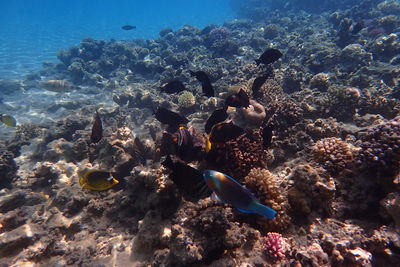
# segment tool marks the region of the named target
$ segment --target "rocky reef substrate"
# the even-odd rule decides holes
[[[0,264],[6,266],[28,266],[35,265],[74,266],[282,266],[394,266],[400,263],[400,240],[398,234],[400,223],[400,113],[399,61],[400,48],[399,7],[396,1],[363,1],[349,8],[345,3],[339,12],[323,6],[324,13],[316,14],[314,9],[296,13],[276,5],[277,11],[264,13],[262,6],[244,12],[241,19],[201,29],[188,25],[176,31],[163,29],[158,39],[124,41],[83,39],[81,44],[58,52],[59,64],[47,64],[40,72],[28,75],[24,81],[3,81],[0,86],[8,94],[40,92],[42,82],[50,80],[66,80],[71,86],[53,96],[62,100],[35,106],[45,114],[59,114],[51,123],[19,123],[13,136],[1,142],[0,163]],[[236,124],[253,131],[253,138],[242,136],[228,142],[221,155],[229,155],[229,161],[217,167],[232,176],[254,193],[260,201],[279,212],[273,221],[253,214],[245,214],[226,204],[207,198],[194,202],[186,201],[169,176],[170,171],[161,166],[157,153],[165,128],[152,115],[159,106],[179,112],[187,117],[191,126],[204,138],[204,124],[214,110],[221,107],[225,98],[243,88],[250,96],[254,79],[265,72],[265,67],[256,65],[254,60],[269,46],[282,50],[284,56],[273,65],[273,75],[265,81],[251,104],[259,110],[228,109],[229,117]],[[122,173],[119,184],[106,191],[89,191],[80,187],[79,178],[84,171],[93,168]],[[202,70],[209,74],[216,93],[211,99],[203,96],[200,84],[187,70]],[[102,139],[96,146],[88,142],[96,109],[101,116],[104,130]],[[186,92],[168,95],[160,91],[160,85],[177,78],[185,84]],[[259,132],[260,120],[267,120],[273,127],[272,143],[263,148]],[[191,161],[192,166],[201,169],[210,162]],[[353,29],[359,20],[364,20],[364,27],[356,33]],[[9,107],[6,96],[0,104],[5,113]],[[144,149],[138,147],[135,138],[142,140]],[[262,1],[246,1],[258,6]],[[309,1],[294,1],[298,6]]]

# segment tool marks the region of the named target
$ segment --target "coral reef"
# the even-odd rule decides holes
[[[276,176],[272,175],[267,169],[253,168],[244,179],[244,183],[250,191],[254,193],[258,197],[261,202],[277,211],[277,214],[274,220],[268,220],[264,218],[260,218],[257,222],[264,231],[281,231],[285,230],[288,226],[290,222],[290,218],[287,213],[289,208],[289,206],[284,188]]]
[[[399,1],[313,1],[231,0],[232,6],[240,19],[229,21],[220,26],[213,24],[201,28],[186,25],[178,29],[167,28],[160,30],[158,39],[109,41],[86,38],[77,45],[58,52],[58,64],[45,63],[39,71],[28,74],[24,81],[0,81],[2,111],[16,116],[19,125],[15,128],[2,127],[0,149],[0,262],[7,266],[41,265],[58,266],[313,266],[398,266],[400,246],[399,230],[400,116],[400,76]],[[187,201],[164,167],[159,166],[166,155],[175,155],[198,172],[211,168],[226,173],[243,185],[264,204],[277,210],[276,219],[269,220],[256,214],[248,214],[209,197],[193,202]],[[204,126],[211,113],[223,106],[226,98],[242,88],[250,97],[250,108],[228,108],[229,119],[243,128],[243,134],[226,142],[213,144],[209,153],[205,152],[206,142]],[[101,192],[84,189],[79,186],[79,177],[88,169],[108,170],[119,182],[116,186]],[[158,107],[181,111],[189,119],[186,128],[165,127],[155,120],[153,112]],[[215,89],[215,97],[204,97],[198,83],[187,70],[202,70],[208,74]],[[100,143],[89,143],[93,113],[100,112],[104,131]],[[257,65],[255,61],[269,47],[283,52],[282,59],[268,66]],[[174,79],[181,80],[187,91],[177,94],[160,93],[159,84]],[[66,80],[72,91],[54,93],[42,90],[43,81]],[[265,79],[258,92],[252,92],[255,79]],[[182,135],[190,138],[189,150],[182,149]],[[272,140],[265,148],[263,138]],[[262,126],[272,131],[263,134]]]
[[[312,148],[316,161],[320,163],[328,170],[332,173],[335,174],[345,171],[350,171],[354,166],[354,160],[357,155],[357,149],[353,147],[349,144],[339,138],[334,137],[330,137],[319,140]]]
[[[361,149],[359,155],[359,162],[365,171],[375,178],[378,182],[383,184],[389,191],[392,186],[393,179],[399,170],[400,154],[400,144],[399,140],[400,124],[400,117],[396,117],[396,118],[370,128],[367,131],[359,133],[359,138],[361,141]]]
[[[188,91],[185,91],[179,96],[178,101],[178,105],[183,109],[192,107],[195,103],[195,98],[192,93]]]

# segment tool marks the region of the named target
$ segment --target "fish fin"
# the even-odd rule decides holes
[[[191,70],[189,70],[189,72],[191,76],[195,76],[195,72]]]
[[[250,209],[248,210],[251,212],[256,213],[269,219],[274,219],[275,216],[277,212],[271,208],[264,205],[263,205],[257,201],[254,200],[249,206]]]
[[[212,145],[209,139],[210,136],[207,136],[206,141],[206,153],[207,153],[211,150],[212,146]]]
[[[244,213],[255,213],[253,211],[243,210],[245,209],[235,208],[238,210]]]
[[[215,192],[213,192],[210,197],[211,200],[214,201],[221,202],[220,198],[219,198]]]
[[[256,64],[258,65],[262,62],[261,61],[260,59],[255,59]]]

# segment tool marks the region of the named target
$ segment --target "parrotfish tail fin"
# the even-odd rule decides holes
[[[254,201],[252,202],[249,208],[251,211],[265,217],[269,219],[274,219],[275,216],[277,212],[271,208],[261,204],[261,203]]]
[[[260,59],[255,59],[256,65],[258,65],[262,62],[261,61]]]

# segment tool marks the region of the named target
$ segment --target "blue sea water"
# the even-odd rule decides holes
[[[140,1],[136,0],[122,0],[116,1],[106,0],[0,0],[0,79],[21,79],[26,74],[40,68],[43,62],[57,62],[56,54],[59,49],[66,49],[79,43],[82,38],[91,37],[95,39],[109,40],[111,38],[118,40],[127,40],[139,38],[157,38],[161,28],[172,27],[175,31],[187,23],[201,28],[211,23],[221,24],[225,21],[233,18],[233,13],[230,7],[229,0],[194,0],[190,1],[180,0],[167,1],[157,0]],[[126,24],[137,26],[135,30],[125,31],[120,28]]]

